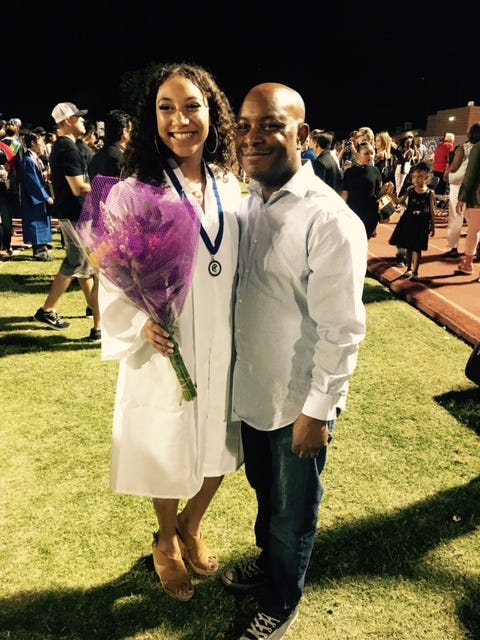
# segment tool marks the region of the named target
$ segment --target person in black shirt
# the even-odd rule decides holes
[[[132,119],[129,114],[121,110],[116,109],[108,112],[104,121],[105,129],[105,135],[102,148],[90,160],[88,166],[89,175],[91,180],[97,174],[108,176],[120,177],[121,173],[124,151],[130,139],[130,134],[132,127]]]
[[[323,180],[327,184],[339,194],[342,189],[342,180],[343,176],[338,163],[331,152],[333,138],[332,134],[324,131],[320,131],[311,135],[314,150],[316,154],[316,158],[312,163],[315,174]]]
[[[375,149],[370,142],[361,142],[356,155],[356,164],[345,170],[341,195],[350,207],[361,219],[364,223],[368,239],[373,236],[379,221],[378,204],[378,198],[387,193],[391,195],[395,189],[393,183],[382,184],[382,178],[378,168],[374,166]]]
[[[34,316],[35,320],[58,330],[66,329],[71,325],[60,317],[55,308],[60,298],[70,285],[73,278],[77,279],[87,302],[87,315],[93,314],[94,326],[89,335],[88,339],[97,343],[100,339],[100,315],[98,305],[98,282],[93,270],[82,250],[72,237],[71,224],[74,227],[80,216],[85,198],[91,189],[88,176],[87,163],[77,142],[78,138],[85,133],[84,116],[88,111],[79,109],[72,103],[58,103],[52,111],[52,116],[58,126],[58,137],[53,145],[50,158],[51,182],[54,200],[54,214],[58,218],[63,238],[66,255],[53,281],[44,304],[37,311]]]

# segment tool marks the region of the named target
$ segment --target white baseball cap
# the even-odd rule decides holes
[[[79,110],[76,105],[70,102],[64,102],[56,105],[52,111],[51,114],[56,124],[58,124],[63,121],[67,118],[74,116],[83,116],[87,114],[89,110]]]

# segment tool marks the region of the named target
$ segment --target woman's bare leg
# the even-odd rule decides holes
[[[219,477],[205,478],[202,486],[198,493],[187,502],[181,514],[181,522],[190,534],[196,536],[200,534],[202,519],[210,504],[224,477]]]
[[[186,503],[184,508],[177,518],[177,524],[179,535],[184,546],[183,551],[184,556],[187,560],[193,570],[200,575],[214,575],[218,570],[218,564],[217,557],[208,548],[203,538],[201,531],[201,525],[203,517],[222,481],[223,477],[217,477],[205,478],[202,486],[198,493]]]
[[[171,557],[175,557],[180,553],[180,549],[176,533],[177,519],[177,515],[179,499],[165,499],[153,498],[153,504],[159,525],[158,540],[158,547],[162,552]]]

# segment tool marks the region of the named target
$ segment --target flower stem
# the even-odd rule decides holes
[[[173,346],[174,351],[170,358],[170,361],[173,367],[182,390],[182,396],[185,401],[192,401],[197,395],[197,390],[191,378],[179,349],[178,343],[175,338],[173,330],[169,325],[165,327],[169,334],[169,339],[173,342],[174,348]]]

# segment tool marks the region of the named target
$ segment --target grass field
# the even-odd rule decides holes
[[[85,319],[85,300],[75,285],[62,298],[58,311],[72,324],[66,332],[55,332],[30,320],[44,299],[63,252],[56,240],[55,263],[35,263],[23,254],[0,265],[0,362],[2,419],[0,429],[0,640],[236,640],[256,606],[251,596],[241,598],[226,591],[218,578],[194,578],[196,593],[190,604],[179,603],[165,596],[151,565],[151,538],[157,524],[149,500],[113,494],[109,488],[111,426],[117,363],[101,361],[99,345],[84,342],[93,321]],[[480,390],[465,378],[464,369],[471,347],[393,295],[373,279],[366,278],[365,292],[368,326],[345,413],[339,419],[324,478],[325,489],[316,542],[298,621],[287,637],[301,640],[467,640],[480,639]],[[254,556],[253,520],[256,506],[242,469],[225,480],[204,521],[204,534],[224,565]]]

